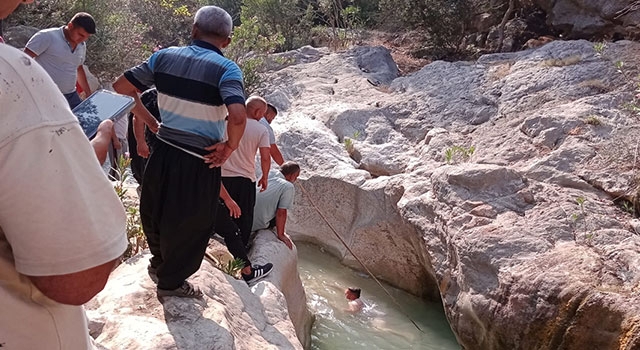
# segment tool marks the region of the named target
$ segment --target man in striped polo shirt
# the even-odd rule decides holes
[[[217,6],[204,6],[197,11],[192,30],[192,42],[189,46],[167,48],[154,53],[147,61],[125,72],[113,85],[116,91],[134,97],[137,103],[133,110],[135,118],[142,118],[152,131],[157,128],[158,143],[146,164],[140,201],[140,211],[143,227],[152,255],[149,267],[150,276],[157,278],[159,296],[201,297],[203,293],[185,280],[200,267],[210,235],[214,227],[220,187],[220,166],[238,146],[246,125],[246,114],[242,72],[235,63],[225,58],[220,50],[231,42],[232,19],[227,12]],[[159,110],[162,121],[160,125],[139,100],[138,93],[153,85],[157,88]],[[222,142],[226,126],[228,141]]]

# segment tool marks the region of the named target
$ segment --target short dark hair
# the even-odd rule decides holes
[[[287,161],[282,164],[280,168],[280,172],[285,176],[291,175],[296,173],[300,171],[300,166],[295,162],[291,161]]]
[[[89,14],[85,12],[79,12],[74,15],[70,22],[75,27],[80,27],[84,29],[87,33],[92,34],[96,34],[96,25],[93,17]]]
[[[273,105],[269,103],[267,104],[267,108],[273,111],[276,116],[277,116],[278,112],[277,108]]]
[[[356,287],[350,287],[347,289],[357,297],[355,298],[360,298],[361,293],[361,289]]]

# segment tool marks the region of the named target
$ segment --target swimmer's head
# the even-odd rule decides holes
[[[360,298],[361,293],[361,289],[359,288],[354,287],[350,287],[345,290],[345,297],[349,300],[354,300]]]

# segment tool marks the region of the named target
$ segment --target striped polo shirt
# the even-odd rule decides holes
[[[142,91],[155,84],[158,94],[158,105],[162,121],[158,134],[161,138],[204,154],[204,148],[222,140],[226,129],[227,105],[238,103],[245,104],[242,72],[234,62],[224,57],[218,48],[204,41],[194,40],[191,45],[184,47],[170,47],[154,53],[148,60],[124,73],[128,81]]]

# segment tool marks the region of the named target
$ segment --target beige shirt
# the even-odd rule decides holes
[[[0,300],[0,344],[7,349],[91,349],[85,314],[81,306],[64,305],[50,300],[37,289],[25,275],[42,276],[67,274],[82,271],[115,259],[123,253],[127,246],[124,209],[99,165],[94,152],[66,101],[49,76],[36,62],[21,52],[7,45],[0,44]]]
[[[256,182],[255,165],[255,159],[258,149],[263,147],[268,148],[270,147],[268,131],[261,123],[248,117],[244,133],[237,148],[222,166],[222,177],[243,177],[251,179],[252,182]]]

